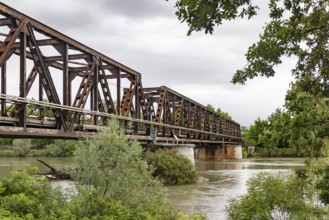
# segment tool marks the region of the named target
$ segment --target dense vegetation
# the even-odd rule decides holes
[[[217,111],[211,104],[207,104],[207,105],[206,107],[210,110],[217,113],[223,118],[227,119],[232,120],[232,116],[230,115],[229,114],[229,113],[222,111],[222,110],[221,108],[217,108]]]
[[[152,175],[159,178],[166,185],[188,184],[196,181],[198,174],[190,160],[184,157],[177,155],[172,152],[168,150],[159,150],[155,152],[148,151],[144,155],[146,160],[154,169]]]
[[[46,220],[65,219],[100,219],[135,219],[135,217],[143,219],[145,213],[142,213],[138,216],[132,214],[132,211],[126,208],[118,202],[102,196],[97,195],[94,190],[86,190],[80,186],[75,192],[67,192],[55,187],[48,181],[42,178],[33,177],[29,174],[25,172],[17,172],[10,175],[10,176],[1,180],[0,185],[0,219],[32,219],[42,219]]]
[[[323,160],[319,162],[314,161],[303,167],[295,169],[293,173],[286,175],[273,175],[266,173],[261,173],[257,176],[248,180],[247,185],[247,194],[231,199],[229,206],[227,206],[227,212],[229,219],[233,220],[250,219],[306,219],[326,219],[329,215],[328,199],[329,191],[328,183],[329,179],[329,160]]]
[[[75,164],[75,171],[74,176],[86,189],[93,188],[98,195],[105,195],[110,198],[119,201],[127,207],[142,211],[147,210],[152,212],[165,210],[167,205],[165,200],[165,192],[160,181],[151,176],[152,171],[149,167],[146,161],[142,160],[142,148],[138,142],[129,142],[121,131],[116,121],[111,121],[109,126],[86,141],[80,144],[76,151],[74,156]]]
[[[11,176],[0,181],[0,219],[103,219],[162,219],[166,220],[175,219],[205,219],[201,216],[190,217],[172,210],[168,203],[166,190],[158,179],[152,177],[153,170],[142,157],[142,148],[138,142],[129,142],[120,129],[118,122],[111,121],[109,127],[105,128],[90,139],[80,142],[74,154],[75,166],[72,174],[76,180],[71,189],[62,189],[54,187],[47,180],[30,175],[32,168],[25,172],[12,173]]]
[[[73,153],[77,147],[78,141],[70,140],[59,140],[61,139],[56,140],[48,139],[20,139],[0,138],[0,145],[1,149],[0,152],[0,156],[28,157],[26,156],[39,157],[41,156],[46,157],[60,157],[73,156]]]
[[[304,80],[302,81],[296,82],[288,92],[286,98],[285,110],[278,109],[265,120],[257,119],[253,125],[249,129],[244,131],[244,136],[245,140],[248,145],[254,145],[262,150],[265,155],[274,155],[281,150],[283,154],[299,156],[311,156],[318,157],[322,155],[327,155],[327,151],[329,146],[329,136],[328,132],[329,126],[329,98],[320,94],[322,93],[315,94],[311,91],[306,91],[305,86],[308,82]]]

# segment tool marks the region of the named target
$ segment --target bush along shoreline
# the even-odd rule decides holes
[[[152,152],[150,151],[144,152],[143,156],[150,166],[154,169],[152,174],[155,178],[159,178],[165,185],[178,185],[195,183],[198,177],[198,173],[190,160],[182,156],[176,154],[168,150],[160,150]]]
[[[0,157],[73,157],[78,145],[82,143],[82,141],[70,140],[60,140],[38,139],[18,139],[0,138],[0,144],[4,144],[0,148]],[[160,150],[153,152],[149,151],[143,152],[142,156],[153,169],[152,177],[158,178],[166,185],[178,185],[195,183],[198,178],[198,173],[191,161],[168,150]]]
[[[160,170],[148,164],[143,155],[144,153],[140,143],[133,141],[128,141],[120,129],[118,122],[111,121],[108,128],[103,129],[95,135],[83,141],[78,141],[79,145],[74,152],[73,157],[74,165],[70,173],[74,181],[73,189],[59,189],[50,185],[47,179],[34,176],[35,170],[31,169],[21,172],[15,172],[0,181],[0,219],[7,219],[13,218],[18,219],[94,219],[122,219],[131,220],[135,219],[148,220],[154,219],[163,220],[185,219],[198,220],[207,219],[202,216],[189,216],[174,210],[169,203],[167,190],[159,176],[154,178],[154,171]],[[178,165],[183,158],[179,157],[172,160]],[[159,152],[168,155],[175,158],[167,152]],[[190,173],[196,173],[195,169]]]
[[[78,140],[64,140],[56,139],[58,140],[46,139],[18,139],[0,138],[0,157],[72,157],[76,148],[78,145]]]

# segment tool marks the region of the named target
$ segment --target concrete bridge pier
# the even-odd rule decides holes
[[[195,164],[195,158],[194,151],[195,145],[193,144],[170,144],[168,143],[164,144],[158,143],[156,144],[150,144],[143,146],[147,149],[154,150],[163,149],[167,149],[173,152],[178,155],[184,156],[185,157],[191,161],[194,166]]]
[[[242,159],[242,146],[240,145],[203,145],[197,147],[199,148],[195,148],[195,155],[196,159],[204,160],[208,160],[233,159]]]

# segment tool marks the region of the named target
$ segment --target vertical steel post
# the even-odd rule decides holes
[[[135,118],[140,119],[140,95],[139,93],[140,89],[139,89],[141,84],[140,83],[141,79],[139,78],[136,79],[137,83],[135,84],[138,86],[135,86]]]
[[[186,126],[184,127],[190,128],[191,113],[191,104],[189,100],[188,104],[187,115]],[[188,138],[192,137],[191,136],[191,131],[188,131]]]
[[[69,85],[70,81],[69,76],[68,59],[68,45],[66,42],[63,46],[63,55],[62,53],[63,59],[63,105],[69,105]]]
[[[161,122],[161,118],[162,118],[162,122],[163,124],[167,124],[168,123],[167,110],[167,100],[168,96],[166,91],[164,94],[165,94],[163,100],[164,98],[162,108],[162,116],[160,114],[160,124]],[[165,137],[166,137],[167,130],[166,127],[162,127],[162,136]],[[161,90],[163,89],[160,89],[160,93],[161,95]]]
[[[121,97],[121,71],[120,69],[116,71],[117,77],[117,104],[116,102],[117,106],[117,115],[120,115],[120,111]]]
[[[69,100],[70,100],[69,96],[70,94],[69,90],[70,90],[69,86],[70,82],[69,72],[68,59],[68,44],[66,43],[64,43],[62,48],[63,66],[63,105],[70,105]],[[65,122],[67,120],[67,116],[68,112],[63,112],[63,117]]]
[[[91,89],[90,92],[90,110],[94,110],[94,91],[93,87],[94,89],[94,84],[93,84]],[[92,114],[91,117],[93,117]]]
[[[67,90],[68,94],[67,99],[68,97],[68,101],[67,105],[70,106],[72,105],[72,83],[73,79],[70,74],[70,72],[68,72],[69,77],[68,84],[68,88]]]
[[[44,100],[43,93],[43,89],[42,78],[39,73],[39,101],[44,101],[43,98]],[[42,120],[44,119],[44,107],[41,106],[40,109],[39,115],[39,119]]]
[[[140,89],[141,83],[141,79],[136,77],[136,79],[135,79],[137,82],[135,88],[135,113],[133,117],[137,119],[140,119],[140,109],[141,111],[140,104],[140,95],[139,91],[141,91]],[[134,127],[135,129],[135,134],[138,135],[139,127],[139,123],[136,122]]]
[[[98,94],[98,90],[99,74],[99,65],[97,64],[96,63],[95,67],[93,75],[94,75],[93,80],[92,97],[91,95],[93,102],[93,109],[91,110],[98,111],[98,98],[99,100]],[[94,125],[97,125],[98,121],[98,116],[95,115],[94,118]]]
[[[20,35],[20,89],[19,96],[25,98],[26,98],[26,88],[25,84],[26,80],[26,45],[27,41],[26,38],[25,27],[24,30]],[[26,127],[26,104],[20,104],[19,107],[19,125],[22,127]]]
[[[7,72],[7,66],[5,61],[3,65],[1,68],[1,92],[2,94],[6,94],[6,88],[7,74],[6,76]],[[1,114],[2,116],[6,116],[6,101],[7,100],[3,99],[1,101]]]
[[[176,96],[174,94],[173,97],[173,123],[171,124],[175,125],[175,115],[176,109],[175,100]]]

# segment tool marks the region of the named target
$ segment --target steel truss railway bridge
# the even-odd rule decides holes
[[[0,89],[0,137],[66,138],[71,139],[83,138],[94,133],[103,126],[106,126],[111,118],[115,118],[119,120],[128,138],[142,141],[173,142],[182,143],[241,143],[240,125],[232,120],[225,119],[215,112],[185,96],[165,86],[153,88],[143,88],[140,73],[94,50],[55,30],[27,16],[0,2],[0,66],[1,70]]]

